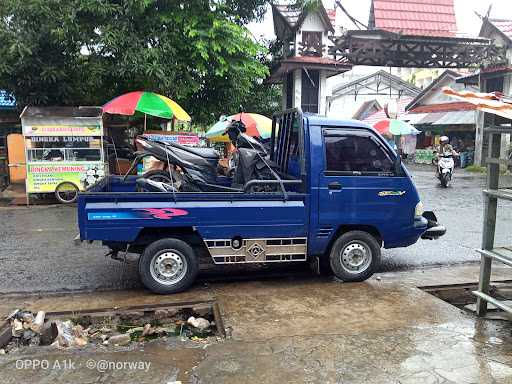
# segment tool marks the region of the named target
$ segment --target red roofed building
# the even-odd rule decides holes
[[[459,90],[468,90],[478,92],[478,88],[455,83],[460,74],[451,70],[445,70],[432,84],[426,88],[406,106],[407,113],[402,118],[407,121],[421,131],[417,144],[420,149],[435,147],[441,135],[447,135],[457,150],[464,153],[464,164],[471,164],[474,154],[475,148],[477,113],[475,105],[465,102],[456,101],[442,92],[443,87],[447,86]]]
[[[457,29],[454,5],[454,0],[372,0],[370,12],[369,25],[369,29],[377,29],[409,35],[453,37],[457,35]]]

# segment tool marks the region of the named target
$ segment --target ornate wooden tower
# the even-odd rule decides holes
[[[334,32],[333,23],[335,15],[334,11],[327,12],[320,0],[317,5],[306,9],[298,8],[288,5],[276,5],[272,7],[275,32],[279,41],[283,43],[281,57],[277,65],[273,70],[269,82],[283,83],[283,98],[282,105],[284,109],[295,107],[301,107],[303,111],[322,114],[326,114],[326,100],[328,95],[327,82],[328,77],[350,70],[352,66],[347,62],[332,59],[328,55],[329,48],[332,44],[329,38]]]

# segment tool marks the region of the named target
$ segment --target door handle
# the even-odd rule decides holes
[[[338,182],[332,182],[328,184],[328,189],[331,190],[340,190],[342,189],[342,185]]]

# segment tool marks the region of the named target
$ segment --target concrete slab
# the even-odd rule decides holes
[[[75,382],[86,383],[166,383],[173,380],[201,383],[454,383],[512,383],[512,327],[510,323],[480,320],[418,289],[416,285],[476,282],[478,266],[462,266],[421,272],[384,274],[363,283],[343,284],[328,278],[279,279],[260,281],[210,284],[207,288],[201,285],[179,295],[159,296],[143,291],[123,291],[37,297],[3,296],[0,301],[0,316],[17,307],[51,310],[75,310],[216,298],[220,304],[226,326],[231,328],[232,338],[209,345],[172,338],[112,349],[88,347],[80,351],[57,351],[47,347],[32,348],[19,354],[0,356],[0,383],[36,382],[41,383]],[[51,362],[70,359],[80,368],[64,370],[37,370],[17,369],[18,359],[43,359]],[[133,369],[108,369],[104,372],[87,368],[88,359],[115,362],[140,361],[152,364],[148,371]]]

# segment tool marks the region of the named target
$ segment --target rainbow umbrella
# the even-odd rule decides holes
[[[272,120],[262,115],[254,113],[240,113],[228,117],[224,120],[219,121],[212,126],[206,133],[206,137],[210,140],[216,142],[228,142],[229,140],[228,136],[223,134],[233,119],[234,120],[241,120],[245,125],[247,129],[246,134],[250,136],[266,139],[271,136],[272,124]]]
[[[385,136],[394,136],[409,135],[413,134],[415,135],[421,133],[415,127],[401,120],[393,119],[385,119],[377,122],[373,126],[379,133]]]
[[[182,121],[190,121],[191,118],[186,111],[174,101],[162,95],[150,92],[136,91],[134,92],[126,93],[111,100],[103,106],[103,112],[111,114],[130,115],[134,115],[136,111],[149,115],[167,119],[174,119]]]

